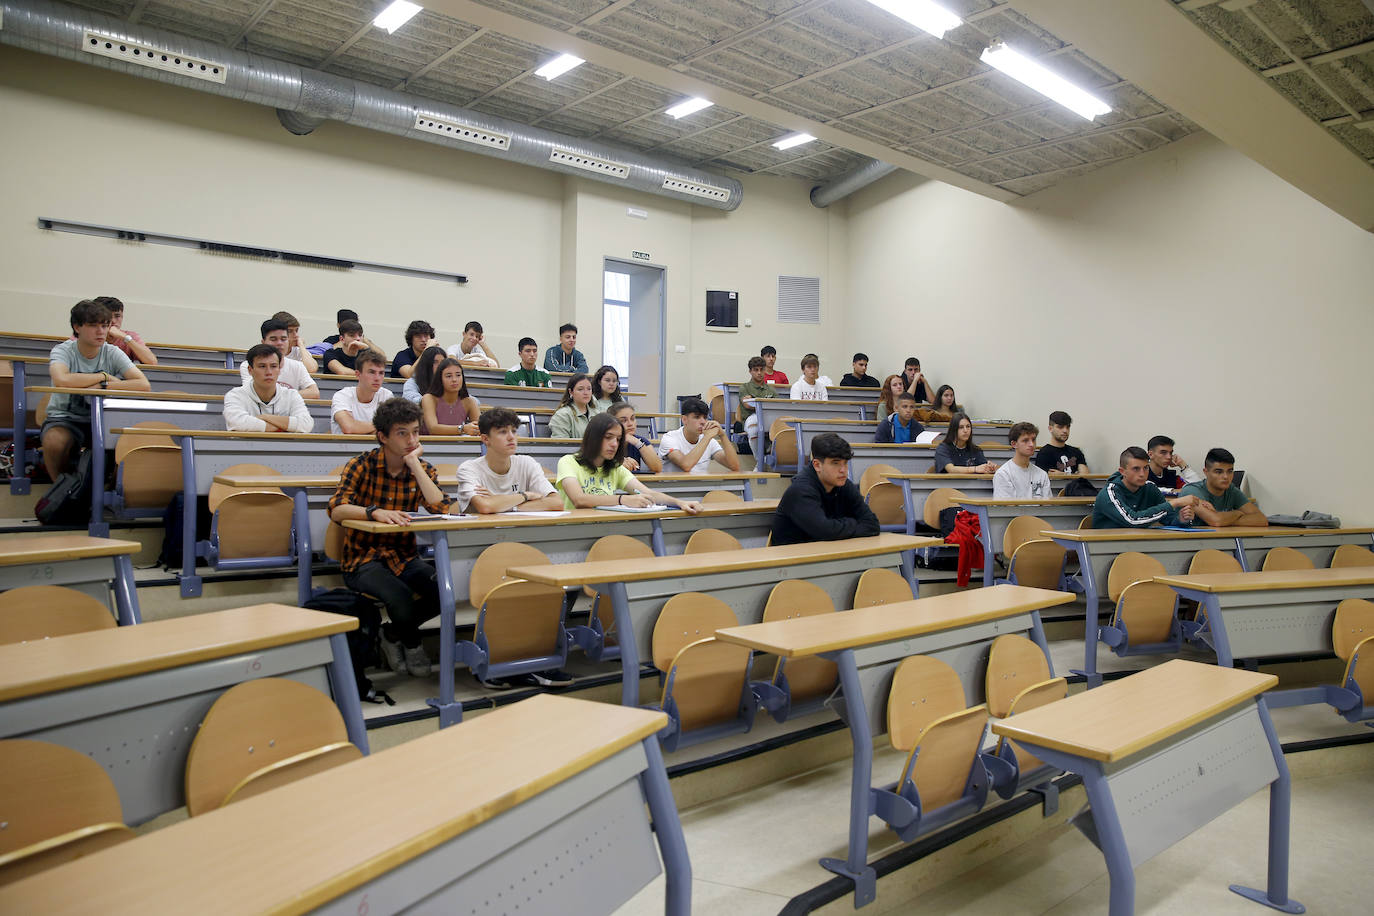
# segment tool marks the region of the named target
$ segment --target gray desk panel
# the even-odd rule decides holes
[[[0,707],[0,738],[22,738],[53,742],[87,754],[105,767],[119,792],[126,822],[138,824],[184,804],[184,774],[187,752],[201,722],[215,700],[232,685],[261,677],[282,677],[300,681],[332,695],[326,665],[333,661],[328,639],[318,639],[13,701]]]
[[[687,517],[663,519],[661,525],[663,536],[665,555],[679,555],[684,553],[687,541],[696,530],[708,527],[727,532],[739,540],[745,548],[764,547],[771,530],[774,512],[720,516],[707,519]]]
[[[1243,546],[1248,570],[1256,571],[1262,568],[1264,556],[1273,548],[1283,546],[1296,549],[1313,560],[1315,567],[1328,568],[1336,547],[1345,544],[1354,544],[1368,548],[1373,547],[1369,533],[1334,533],[1318,533],[1292,536],[1254,537],[1244,538]]]
[[[298,439],[279,439],[272,443],[272,466],[284,475],[325,476],[352,458],[375,447],[366,440],[342,441]],[[263,443],[255,439],[208,438],[195,438],[197,493],[207,494],[215,476],[234,464],[261,463]],[[446,441],[428,441],[424,442],[425,458],[431,465],[456,464],[478,456],[481,446],[478,440],[455,440]]]
[[[1374,586],[1348,586],[1336,588],[1280,589],[1246,592],[1218,593],[1224,629],[1233,658],[1260,658],[1279,655],[1332,654],[1332,626],[1336,607],[1347,598],[1374,599]]]
[[[1190,537],[1182,534],[1179,538],[1152,539],[1147,541],[1131,540],[1096,542],[1090,544],[1091,565],[1101,603],[1108,602],[1108,576],[1111,565],[1117,556],[1126,552],[1139,552],[1144,553],[1159,561],[1163,566],[1166,574],[1177,575],[1185,574],[1196,552],[1208,548],[1217,549],[1225,553],[1234,553],[1235,539]]]
[[[152,350],[162,364],[188,366],[200,368],[225,368],[227,354],[234,351],[205,351],[175,347],[154,346]],[[41,358],[47,358],[57,341],[38,340],[18,334],[0,334],[0,353]]]
[[[0,592],[24,586],[61,586],[71,588],[96,598],[114,611],[115,607],[110,585],[117,573],[114,557],[99,557],[40,564],[0,567]]]

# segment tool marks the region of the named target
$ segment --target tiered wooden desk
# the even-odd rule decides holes
[[[16,535],[0,537],[0,591],[31,585],[65,586],[91,595],[110,607],[121,626],[140,623],[141,617],[131,558],[142,546],[136,542],[66,534],[44,534],[40,535]]]
[[[1052,527],[1074,527],[1081,519],[1090,515],[1095,500],[1091,497],[1032,500],[1000,499],[980,497],[966,497],[956,501],[960,507],[976,514],[979,518],[984,557],[983,582],[985,586],[993,585],[996,554],[1000,552],[1005,531],[1012,519],[1025,515],[1035,515]]]

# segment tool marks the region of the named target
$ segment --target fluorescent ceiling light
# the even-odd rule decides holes
[[[389,34],[394,32],[407,22],[423,8],[419,5],[405,0],[396,0],[384,9],[373,21],[373,25],[385,29]]]
[[[777,150],[785,150],[814,141],[815,137],[805,133],[797,133],[785,137],[772,144]]]
[[[544,65],[535,71],[537,75],[547,80],[552,80],[570,71],[586,61],[571,54],[562,54]]]
[[[963,24],[962,19],[931,0],[868,0],[874,5],[906,21],[937,38],[941,38],[946,32]]]
[[[980,55],[982,61],[1017,80],[1088,120],[1111,112],[1111,106],[1022,54],[1008,47],[999,40],[995,42]]]
[[[666,113],[676,120],[713,106],[712,102],[699,97],[693,97],[667,109]]]

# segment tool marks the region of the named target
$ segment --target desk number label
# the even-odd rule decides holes
[[[358,904],[356,912],[358,916],[368,916],[369,908],[368,898],[366,894],[364,894]]]
[[[54,575],[54,570],[52,565],[40,565],[31,567],[30,576],[31,580],[51,580]]]
[[[246,661],[245,668],[246,673],[251,676],[260,674],[263,668],[261,656],[251,658]]]

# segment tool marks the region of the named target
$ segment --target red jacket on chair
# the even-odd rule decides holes
[[[945,537],[945,543],[960,546],[957,570],[957,586],[962,587],[969,585],[971,571],[984,569],[983,552],[980,540],[980,524],[977,514],[961,510],[956,517],[954,530]]]

